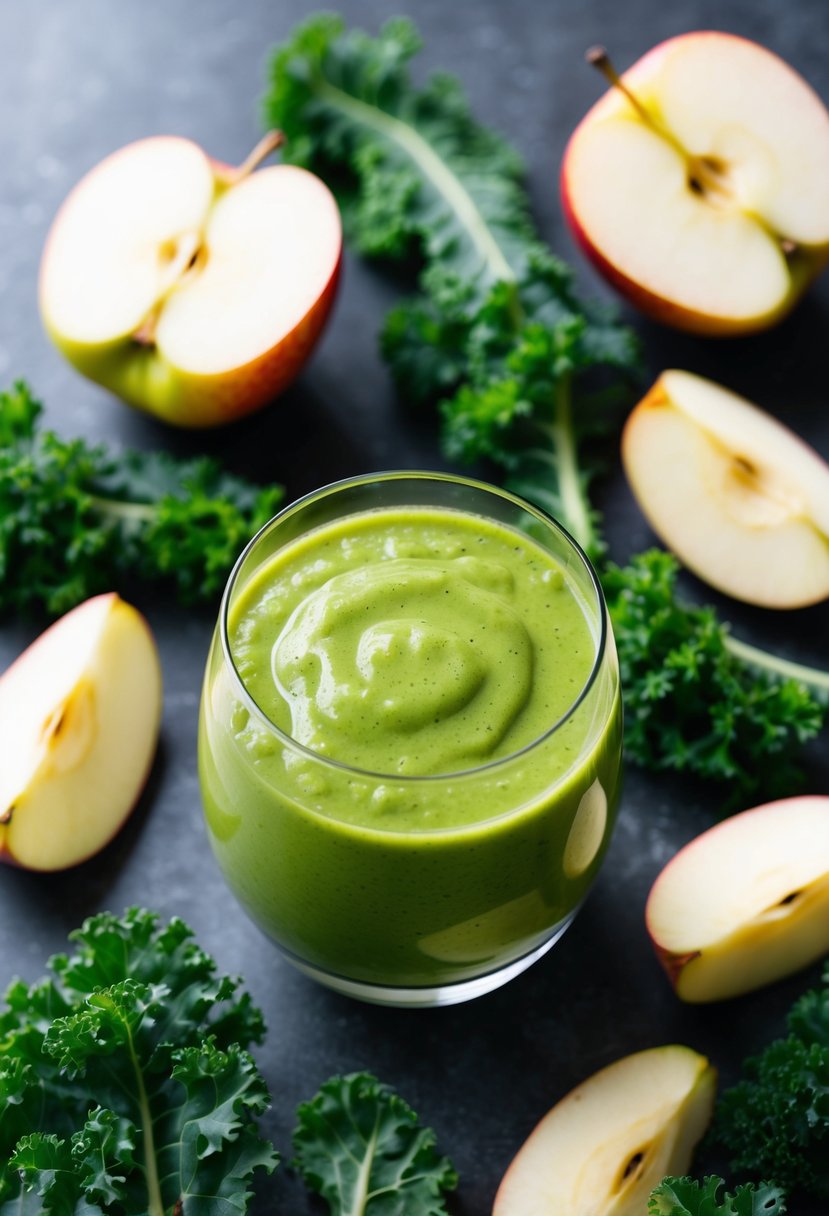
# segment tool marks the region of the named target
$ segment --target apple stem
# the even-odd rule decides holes
[[[792,679],[806,685],[817,692],[820,696],[829,698],[829,672],[784,659],[733,637],[729,633],[725,639],[726,648],[735,656],[747,664],[773,673],[782,678]]]
[[[628,100],[646,124],[652,127],[656,127],[655,121],[636,96],[625,83],[614,67],[606,49],[602,46],[592,46],[586,53],[585,57],[587,62],[599,70],[612,87],[619,89]],[[661,135],[665,133],[658,128]]]
[[[598,69],[611,86],[619,90],[633,107],[644,123],[657,134],[671,144],[690,165],[691,159],[686,150],[670,132],[664,128],[654,115],[650,113],[635,94],[624,81],[614,67],[606,49],[601,46],[594,46],[587,51],[585,57],[588,63]]]
[[[649,112],[615,69],[604,46],[594,46],[587,51],[585,57],[588,63],[598,69],[612,87],[620,91],[648,127],[671,145],[686,162],[690,187],[701,194],[727,199],[730,193],[721,173],[721,168],[712,157],[692,156],[673,134],[663,126],[656,116]]]
[[[231,184],[237,183],[249,175],[270,155],[284,144],[285,138],[283,132],[276,130],[271,130],[264,135],[256,145],[245,160],[236,168],[232,172],[229,179]]]

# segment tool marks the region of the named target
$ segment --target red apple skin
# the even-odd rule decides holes
[[[679,955],[665,949],[655,941],[649,930],[649,935],[659,962],[662,966],[673,988],[676,989],[681,974],[685,966],[701,955],[701,951],[693,951]]]
[[[829,263],[829,246],[816,249],[803,249],[791,259],[792,289],[779,308],[762,317],[741,321],[695,312],[654,293],[631,279],[600,252],[589,239],[572,207],[568,180],[569,160],[578,134],[604,106],[606,92],[591,108],[572,133],[564,152],[560,176],[560,195],[563,212],[575,242],[603,278],[637,309],[657,322],[701,336],[725,337],[749,334],[773,327],[790,312],[811,283]],[[703,30],[667,39],[650,50],[622,75],[623,80],[635,93],[639,74],[650,72],[675,44],[686,39],[728,39],[757,47],[784,64],[793,73],[792,68],[772,52],[749,39],[723,31]]]
[[[107,847],[121,831],[139,803],[155,763],[157,745],[150,755],[144,772],[137,786],[133,802],[129,805],[121,819],[115,824],[109,836],[91,852],[66,866],[66,870],[72,869],[84,863]],[[0,839],[0,863],[35,873],[55,872],[53,868],[40,868],[33,865],[24,865],[8,850],[6,837]],[[60,622],[60,618],[40,634],[36,640],[17,657],[0,677],[0,686],[16,665],[37,646]],[[109,600],[113,605],[122,598],[115,592],[108,592],[91,598],[78,607],[84,608],[100,601]],[[143,614],[134,609],[149,637],[160,670],[160,662],[154,636],[148,621]],[[163,704],[159,699],[156,724],[156,734],[160,728]]]

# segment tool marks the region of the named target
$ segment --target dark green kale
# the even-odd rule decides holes
[[[774,1041],[757,1056],[745,1061],[743,1079],[723,1094],[717,1107],[712,1138],[729,1152],[733,1167],[756,1176],[772,1176],[781,1186],[829,1202],[829,966],[823,975],[823,987],[807,992],[793,1007],[788,1018],[788,1036]]]
[[[393,1090],[365,1072],[327,1080],[312,1100],[298,1109],[299,1125],[294,1134],[295,1165],[308,1187],[326,1199],[332,1216],[446,1216],[443,1194],[457,1186],[457,1176],[448,1159],[437,1154],[434,1131],[421,1125],[415,1113]]]
[[[747,805],[754,796],[768,798],[790,793],[801,777],[795,759],[800,746],[820,732],[824,713],[802,682],[747,665],[731,648],[732,639],[713,609],[684,605],[676,593],[677,561],[666,552],[651,550],[637,556],[624,569],[608,563],[602,577],[617,644],[625,702],[627,755],[650,769],[692,773],[720,784],[728,804]]]
[[[0,614],[41,609],[56,616],[93,594],[117,588],[136,578],[170,586],[184,603],[211,599],[218,594],[240,549],[276,510],[282,494],[279,487],[261,488],[223,472],[219,464],[207,458],[179,461],[164,453],[115,452],[78,440],[65,440],[38,425],[41,407],[25,384],[17,383],[12,390],[0,394]]]
[[[756,1186],[750,1183],[737,1187],[733,1193],[719,1194],[724,1185],[723,1180],[714,1176],[705,1178],[702,1184],[689,1178],[667,1178],[652,1192],[648,1204],[648,1216],[785,1216],[786,1208],[784,1191],[775,1186],[763,1183]]]
[[[0,1019],[0,1212],[52,1216],[239,1216],[247,1210],[254,1171],[272,1171],[278,1160],[270,1144],[259,1137],[254,1119],[268,1108],[267,1089],[246,1046],[263,1038],[262,1016],[234,979],[217,976],[214,961],[194,944],[189,928],[177,919],[162,927],[153,913],[131,908],[121,919],[105,913],[91,918],[71,936],[78,953],[51,959],[49,977],[29,987],[19,981],[11,984]]]
[[[336,190],[352,241],[363,254],[418,259],[420,295],[391,310],[382,337],[383,352],[402,391],[418,402],[441,400],[444,448],[451,457],[466,462],[486,457],[503,466],[508,485],[551,511],[594,557],[603,547],[586,489],[598,462],[584,450],[596,433],[613,429],[612,402],[624,398],[624,386],[600,383],[609,368],[628,375],[638,367],[638,349],[631,331],[617,323],[609,310],[584,304],[575,294],[570,270],[550,253],[533,228],[520,160],[499,136],[476,124],[458,83],[445,75],[433,77],[421,90],[413,86],[408,65],[421,43],[409,20],[389,20],[376,39],[344,27],[340,18],[322,15],[305,23],[272,59],[271,88],[265,104],[267,122],[286,132],[286,156],[319,172]]]

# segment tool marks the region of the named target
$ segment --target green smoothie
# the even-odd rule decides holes
[[[490,518],[453,509],[414,506],[381,508],[352,514],[298,536],[265,558],[234,590],[227,616],[228,659],[215,645],[207,673],[200,731],[200,771],[213,849],[233,889],[253,918],[295,959],[313,971],[380,987],[431,987],[455,984],[506,965],[539,947],[576,909],[600,863],[613,818],[620,752],[618,681],[611,647],[597,664],[601,619],[572,572],[527,534]]]

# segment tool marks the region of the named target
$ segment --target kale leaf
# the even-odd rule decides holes
[[[597,432],[613,430],[612,402],[624,399],[624,387],[600,382],[608,368],[628,374],[638,368],[638,346],[631,331],[619,325],[609,309],[586,305],[577,298],[569,269],[549,252],[533,228],[520,160],[501,138],[475,122],[457,81],[435,75],[421,90],[413,86],[407,66],[421,43],[411,23],[402,17],[387,22],[376,39],[345,27],[339,17],[312,17],[274,57],[265,109],[268,123],[286,132],[285,157],[319,172],[336,191],[353,244],[365,255],[418,258],[420,295],[391,310],[382,337],[382,349],[401,391],[417,402],[440,400],[446,454],[463,462],[488,457],[504,467],[508,485],[553,512],[593,557],[603,546],[586,487],[601,464],[584,447]]]
[[[447,1216],[442,1193],[454,1189],[458,1178],[448,1159],[437,1154],[433,1130],[423,1127],[414,1112],[392,1089],[365,1072],[327,1080],[313,1098],[298,1109],[299,1124],[294,1137],[295,1164],[309,1188],[324,1197],[333,1216]]]
[[[738,1186],[733,1193],[719,1194],[724,1184],[722,1179],[713,1176],[706,1178],[702,1184],[689,1178],[667,1178],[652,1192],[648,1204],[648,1216],[784,1216],[786,1208],[784,1191],[777,1187],[763,1182],[757,1186],[751,1183]]]
[[[285,134],[284,156],[315,171],[333,183],[349,238],[361,254],[400,258],[415,253],[443,266],[452,277],[485,291],[490,282],[511,278],[533,236],[520,159],[500,137],[476,124],[457,81],[443,74],[434,76],[422,91],[413,89],[407,66],[422,45],[413,24],[402,16],[387,21],[377,38],[346,28],[340,16],[320,14],[303,23],[272,59],[270,91],[265,102],[265,121]]]
[[[193,943],[191,931],[178,918],[163,927],[153,913],[131,908],[120,919],[106,912],[90,919],[70,937],[78,946],[74,956],[56,955],[49,963],[51,975],[30,987],[19,981],[10,986],[0,1018],[0,1211],[62,1215],[238,1216],[248,1208],[251,1176],[260,1168],[271,1173],[278,1159],[270,1144],[259,1137],[254,1119],[267,1109],[269,1094],[246,1046],[263,1038],[263,1018],[234,979],[217,976],[214,961]]]
[[[801,777],[794,759],[800,746],[820,732],[823,717],[821,708],[800,681],[783,679],[750,667],[731,651],[729,634],[712,609],[684,605],[676,595],[677,561],[667,553],[652,549],[633,558],[626,568],[607,563],[602,578],[616,640],[625,699],[627,756],[650,769],[692,773],[722,785],[728,806],[747,805],[754,796],[769,798],[788,794]]]
[[[569,269],[542,243],[532,221],[520,160],[498,135],[477,124],[457,82],[440,75],[417,87],[409,68],[421,42],[409,20],[389,20],[376,37],[345,27],[340,17],[324,14],[301,25],[272,58],[265,114],[268,125],[285,131],[285,157],[318,172],[335,191],[344,213],[346,231],[358,251],[414,269],[419,294],[390,310],[381,337],[382,350],[402,393],[417,402],[438,405],[445,454],[462,463],[484,459],[501,467],[506,485],[556,516],[594,560],[605,554],[599,516],[589,497],[590,485],[606,459],[601,442],[614,434],[639,363],[637,341],[609,310],[579,299]],[[623,666],[627,755],[645,765],[695,774],[725,786],[733,810],[759,790],[791,792],[797,776],[794,754],[822,725],[823,711],[810,691],[829,695],[829,674],[793,664],[734,639],[712,611],[688,608],[675,597],[673,559],[647,555],[620,571],[610,567],[604,574]]]
[[[806,993],[792,1008],[788,1018],[788,1036],[774,1041],[764,1051],[744,1063],[744,1078],[723,1094],[718,1105],[711,1137],[727,1149],[735,1169],[770,1177],[789,1190],[800,1190],[822,1200],[829,1200],[829,966],[823,975],[823,987]]]
[[[220,591],[241,547],[275,512],[282,494],[279,487],[260,488],[224,472],[215,461],[205,458],[177,461],[166,453],[114,452],[79,440],[66,440],[39,426],[41,407],[21,381],[0,396],[0,613],[25,613],[41,607],[51,615],[61,614],[86,598],[138,578],[171,586],[183,603],[211,599]]]

